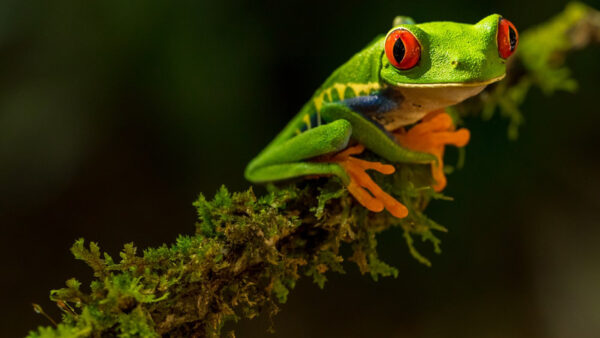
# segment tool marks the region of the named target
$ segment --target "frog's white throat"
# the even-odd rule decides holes
[[[393,86],[393,90],[397,93],[397,108],[393,110],[377,116],[372,116],[373,119],[379,123],[387,130],[391,131],[407,125],[413,124],[423,118],[427,113],[448,107],[454,105],[480,93],[486,86],[494,82],[501,80],[505,75],[483,82],[463,83],[427,84],[400,84]]]

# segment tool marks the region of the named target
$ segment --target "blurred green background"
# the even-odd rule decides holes
[[[70,276],[89,281],[90,269],[71,257],[68,248],[79,236],[97,242],[114,256],[125,242],[134,241],[140,248],[173,241],[177,234],[192,232],[196,213],[190,205],[200,191],[210,196],[223,183],[234,191],[249,187],[242,174],[245,164],[285,125],[318,86],[336,68],[378,34],[386,32],[396,14],[411,15],[418,21],[447,20],[475,23],[490,13],[502,13],[522,31],[564,9],[564,2],[541,0],[517,1],[261,1],[77,1],[73,0],[35,1],[3,0],[0,5],[0,205],[2,297],[0,333],[4,337],[24,336],[33,327],[50,324],[32,311],[31,302],[39,303],[56,319],[60,313],[48,299],[49,289],[61,287]],[[444,253],[437,257],[427,245],[419,247],[434,263],[430,269],[410,258],[399,228],[379,236],[382,257],[400,269],[400,276],[375,282],[348,263],[346,275],[331,274],[324,291],[303,278],[275,320],[276,337],[600,337],[600,205],[599,112],[600,49],[596,47],[572,54],[568,61],[581,85],[577,94],[559,93],[549,98],[534,89],[522,109],[527,117],[518,142],[506,138],[507,121],[497,117],[485,122],[475,118],[464,121],[472,133],[465,168],[449,177],[447,192],[455,202],[436,201],[427,213],[451,230],[442,237]],[[269,323],[264,318],[238,323],[238,337],[264,337]]]

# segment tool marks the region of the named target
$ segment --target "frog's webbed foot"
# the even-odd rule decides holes
[[[433,187],[438,192],[444,189],[447,183],[443,170],[443,160],[444,150],[446,145],[453,145],[458,147],[462,147],[466,145],[470,138],[470,132],[463,128],[456,130],[451,117],[443,110],[439,110],[430,113],[424,117],[422,121],[406,131],[403,128],[394,133],[396,139],[402,146],[411,150],[433,154],[438,160],[432,164],[432,175],[436,183]]]
[[[384,209],[388,210],[395,217],[402,218],[408,216],[408,209],[394,198],[382,190],[371,178],[366,172],[366,170],[374,170],[386,175],[396,172],[394,166],[377,162],[371,162],[350,156],[359,154],[364,151],[364,146],[360,145],[356,145],[336,154],[331,158],[326,161],[337,163],[344,168],[350,178],[350,182],[347,188],[350,193],[354,196],[359,203],[369,210],[375,212],[380,212]]]

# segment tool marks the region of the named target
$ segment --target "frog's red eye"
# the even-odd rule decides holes
[[[514,25],[509,21],[505,19],[501,18],[498,25],[497,43],[498,45],[499,54],[502,58],[506,59],[512,55],[515,51],[517,47],[518,43],[518,33]]]
[[[406,70],[414,67],[419,62],[421,54],[421,48],[419,43],[414,35],[406,29],[400,28],[389,33],[385,42],[385,52],[389,61],[394,67],[402,70]]]

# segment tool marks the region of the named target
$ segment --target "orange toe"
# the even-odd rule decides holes
[[[353,195],[356,200],[367,209],[374,212],[380,212],[384,210],[385,206],[383,202],[374,197],[369,194],[369,192],[362,187],[355,181],[351,181],[347,188],[349,192]]]
[[[358,145],[352,146],[347,148],[341,152],[337,153],[334,157],[334,159],[338,159],[343,160],[347,158],[348,156],[361,154],[364,150],[364,146],[360,144],[356,144]]]
[[[457,131],[453,131],[439,132],[431,135],[431,142],[436,145],[453,145],[457,147],[464,147],[468,142],[470,138],[470,134],[469,130],[463,128]]]
[[[359,159],[355,158],[350,158],[351,162],[355,164],[358,167],[364,170],[368,170],[370,169],[375,170],[381,173],[386,175],[393,174],[395,171],[395,167],[391,165],[387,164],[383,164],[379,162],[372,162]]]
[[[334,156],[330,161],[338,163],[343,167],[350,177],[350,183],[347,188],[359,203],[369,210],[375,212],[380,212],[386,209],[395,217],[402,218],[408,216],[408,209],[394,198],[381,189],[371,178],[366,172],[366,170],[374,170],[386,175],[393,174],[395,170],[394,166],[377,162],[371,162],[349,156],[359,154],[364,150],[364,146],[358,145],[359,146],[350,147]]]

